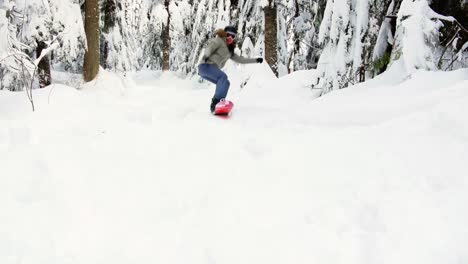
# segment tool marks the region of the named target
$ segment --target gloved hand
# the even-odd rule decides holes
[[[257,63],[263,63],[263,58],[258,58],[256,59]]]

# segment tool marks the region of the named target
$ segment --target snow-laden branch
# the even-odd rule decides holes
[[[44,57],[52,51],[60,46],[58,42],[55,41],[64,34],[60,34],[53,40],[49,43],[49,47],[43,50],[42,51],[40,55],[34,62],[35,65],[37,66]]]
[[[450,68],[456,60],[460,60],[461,61],[463,57],[463,55],[462,57],[464,51],[467,50],[468,50],[468,40],[462,47],[451,62],[447,67],[446,70]]]

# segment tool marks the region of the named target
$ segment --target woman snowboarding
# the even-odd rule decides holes
[[[241,64],[258,63],[262,63],[264,58],[245,58],[234,53],[236,45],[235,39],[237,32],[236,28],[228,25],[226,28],[217,30],[214,38],[209,41],[206,47],[202,58],[198,67],[198,74],[204,79],[216,84],[216,90],[211,102],[210,109],[212,113],[215,113],[215,108],[218,103],[226,98],[230,85],[227,75],[221,70],[229,58],[236,62]]]

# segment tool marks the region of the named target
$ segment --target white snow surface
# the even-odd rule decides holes
[[[140,72],[121,77],[101,70],[98,80],[78,90],[59,83],[33,93],[37,111],[32,113],[25,93],[0,92],[0,263],[5,264],[124,264],[139,263],[222,264],[345,263],[368,264],[463,263],[468,262],[468,210],[468,68],[451,72],[417,72],[410,76],[397,76],[397,69],[366,83],[330,93],[320,98],[306,86],[314,77],[314,71],[297,72],[280,79],[274,78],[266,65],[254,65],[244,68],[228,65],[232,86],[229,97],[236,104],[229,119],[212,116],[207,109],[215,86],[192,79],[183,79],[172,73]],[[71,76],[54,72],[55,81],[67,84]],[[247,79],[248,83],[240,90],[241,82]]]

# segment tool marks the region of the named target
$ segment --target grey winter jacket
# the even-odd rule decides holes
[[[243,64],[256,63],[258,59],[252,58],[247,58],[240,56],[236,54],[231,54],[226,44],[226,39],[218,35],[218,36],[210,40],[207,45],[205,49],[203,57],[199,63],[201,64],[205,63],[217,65],[220,69],[224,67],[228,59],[231,59],[236,62]]]

